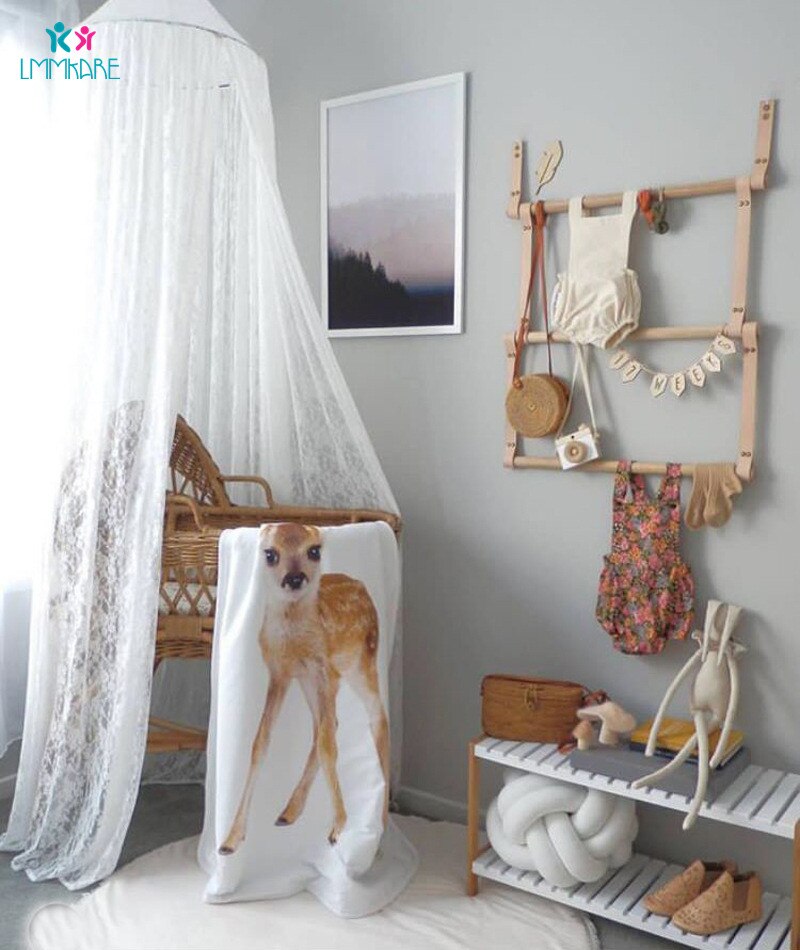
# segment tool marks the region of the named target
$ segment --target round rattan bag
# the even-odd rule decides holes
[[[529,374],[515,379],[508,391],[506,399],[506,412],[509,423],[516,432],[524,437],[537,438],[549,435],[557,431],[567,410],[569,395],[567,385],[558,377],[547,374]]]

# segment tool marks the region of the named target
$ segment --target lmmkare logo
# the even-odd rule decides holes
[[[120,61],[115,58],[94,58],[66,56],[58,59],[51,57],[39,60],[34,58],[20,58],[20,80],[44,79],[96,79],[119,80]],[[57,57],[61,51],[68,54],[74,50],[67,41],[71,35],[76,42],[74,51],[93,52],[93,42],[98,33],[86,25],[74,30],[68,28],[60,21],[45,29],[49,42],[49,52]]]

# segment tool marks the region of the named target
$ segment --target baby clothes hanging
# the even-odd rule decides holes
[[[573,197],[569,203],[570,251],[567,272],[558,275],[553,298],[553,324],[574,342],[593,345],[604,349],[616,346],[632,331],[638,327],[641,305],[641,297],[636,273],[628,267],[629,236],[637,205],[636,192],[624,192],[620,214],[587,216],[583,212],[583,197]]]
[[[721,527],[729,520],[733,506],[732,498],[742,492],[742,484],[736,472],[733,463],[714,463],[706,464],[698,463],[695,467],[692,492],[685,516],[686,525],[695,530],[704,526]]]
[[[679,550],[681,518],[680,501],[681,466],[669,463],[656,498],[650,499],[642,475],[631,475],[631,462],[620,461],[614,483],[612,547],[600,577],[596,616],[602,627],[611,635],[616,649],[628,654],[652,654],[661,652],[669,638],[684,640],[691,631],[693,620],[694,581],[690,568],[682,559]]]

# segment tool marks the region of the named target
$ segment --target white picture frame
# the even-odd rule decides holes
[[[320,110],[321,222],[321,310],[330,337],[454,334],[463,333],[464,192],[465,180],[466,74],[456,73],[323,101]]]

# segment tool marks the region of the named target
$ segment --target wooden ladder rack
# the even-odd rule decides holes
[[[766,186],[770,158],[775,109],[775,100],[764,100],[760,103],[754,163],[750,176],[750,185],[753,190],[763,190]],[[663,187],[664,197],[669,200],[731,193],[735,193],[737,178],[726,178],[705,182],[680,184]],[[527,211],[521,200],[523,157],[523,141],[515,141],[512,150],[512,185],[507,213],[509,217],[518,219],[523,216],[523,210]],[[623,192],[584,196],[583,205],[585,209],[597,209],[622,205]],[[544,201],[544,210],[546,214],[564,213],[568,212],[568,199]],[[661,189],[653,188],[655,192]]]
[[[754,164],[748,176],[669,186],[662,189],[666,199],[686,198],[731,193],[737,194],[737,206],[732,303],[728,321],[722,326],[668,326],[636,329],[626,340],[713,340],[723,329],[727,336],[741,341],[743,364],[739,451],[735,465],[738,476],[747,482],[752,478],[755,443],[758,352],[758,324],[748,319],[746,305],[752,208],[751,191],[766,189],[770,159],[776,100],[763,100],[759,106]],[[523,142],[516,141],[512,150],[512,185],[506,213],[509,217],[523,220],[523,237],[527,240],[533,203],[522,203]],[[520,441],[516,431],[506,422],[504,465],[510,468],[548,469],[561,470],[557,456],[530,456],[519,453]],[[587,210],[621,205],[623,194],[619,192],[584,197],[583,205]],[[644,474],[666,474],[667,462],[637,462],[632,463],[632,472]],[[618,460],[599,459],[581,466],[582,471],[616,472]],[[511,386],[514,370],[514,339],[509,333],[504,339],[507,364],[507,384]],[[568,212],[568,200],[544,201],[545,214]],[[547,342],[547,335],[541,331],[527,333],[526,345],[536,345]],[[557,331],[550,334],[551,343],[569,343],[569,338]],[[693,476],[696,463],[682,463],[681,469],[684,476]],[[528,277],[523,262],[522,299],[526,296]]]

